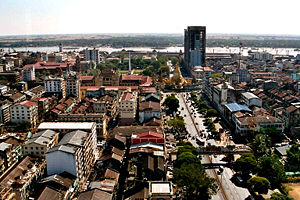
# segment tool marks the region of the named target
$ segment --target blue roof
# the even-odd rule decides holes
[[[237,103],[228,103],[225,105],[230,111],[231,112],[246,111],[252,112],[251,111],[246,105],[242,105]]]

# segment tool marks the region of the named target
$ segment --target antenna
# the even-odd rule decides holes
[[[131,74],[131,55],[129,51],[129,69],[128,74]]]

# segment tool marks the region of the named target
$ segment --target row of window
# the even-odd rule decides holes
[[[44,150],[44,147],[39,147],[41,148],[37,147],[35,149],[37,150],[42,149],[40,150]],[[24,149],[25,147],[25,150],[30,149],[27,147],[25,145]],[[35,148],[31,147],[30,148],[32,150]]]

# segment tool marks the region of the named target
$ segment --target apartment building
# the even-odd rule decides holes
[[[136,116],[137,104],[137,92],[124,92],[121,97],[120,100],[119,106],[120,120],[120,124],[124,125],[128,125],[132,124],[135,120]]]
[[[107,132],[106,130],[109,117],[107,116],[103,113],[86,113],[82,114],[78,113],[60,113],[62,114],[58,114],[58,121],[65,122],[95,122],[96,124],[96,128],[98,133],[97,136],[103,138],[103,137],[106,138]]]
[[[80,130],[97,135],[96,132],[96,123],[94,122],[43,122],[38,126],[38,130],[52,130],[56,132],[58,132],[63,135],[69,132],[76,130]]]
[[[9,122],[10,120],[10,104],[6,102],[2,102],[4,103],[0,106],[0,123],[3,123],[4,124]]]
[[[15,105],[10,106],[10,110],[11,122],[14,123],[19,123],[23,121],[25,121],[30,122],[32,127],[36,127],[38,120],[38,104],[35,102],[26,100],[22,102],[14,104]]]
[[[30,155],[40,157],[44,157],[47,151],[51,148],[58,143],[59,132],[58,134],[57,132],[50,130],[44,130],[37,133],[29,140],[24,144],[23,149],[23,155]]]
[[[86,48],[84,51],[84,60],[87,61],[93,61],[97,64],[101,61],[100,54],[99,55],[99,50],[95,48],[94,49],[90,49]]]
[[[75,130],[66,134],[56,146],[47,151],[46,155],[47,171],[48,175],[58,174],[63,172],[67,172],[77,177],[80,184],[87,178],[98,156],[97,147],[97,143],[96,134],[91,132],[87,132],[79,130]]]
[[[281,120],[273,116],[269,115],[260,115],[242,114],[239,112],[233,115],[233,121],[235,124],[235,130],[236,134],[238,134],[242,136],[245,136],[252,131],[259,131],[261,127],[262,128],[266,128],[265,129],[273,127],[277,128],[279,131],[283,132],[284,128],[284,122]]]
[[[66,79],[66,96],[71,96],[75,97],[80,98],[80,82],[77,76],[71,76]]]
[[[66,97],[66,88],[64,79],[60,77],[56,77],[46,76],[44,82],[45,92],[49,94],[50,95],[57,94],[64,98]]]
[[[35,79],[35,69],[34,65],[29,65],[25,67],[24,67],[22,71],[22,80],[25,81],[34,81]]]

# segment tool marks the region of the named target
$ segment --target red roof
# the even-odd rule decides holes
[[[30,101],[25,101],[21,102],[18,104],[23,105],[29,107],[36,105],[36,102]]]
[[[94,76],[80,76],[80,78],[79,78],[82,82],[82,80],[86,81],[84,80],[90,80],[90,81],[94,79]]]
[[[61,68],[65,68],[69,65],[71,66],[75,63],[67,62],[60,63],[54,62],[48,62],[40,61],[42,62],[38,62],[34,64],[29,64],[24,66],[23,69],[30,68],[32,66],[36,67],[34,68],[37,69],[52,69]]]
[[[156,132],[152,131],[145,131],[147,132],[143,132],[132,135],[132,142],[130,143],[135,144],[147,142],[150,142],[158,144],[164,144],[165,142],[165,140],[163,134],[161,133]]]
[[[127,92],[123,94],[122,97],[122,101],[128,101],[132,98],[133,94],[128,92]]]

